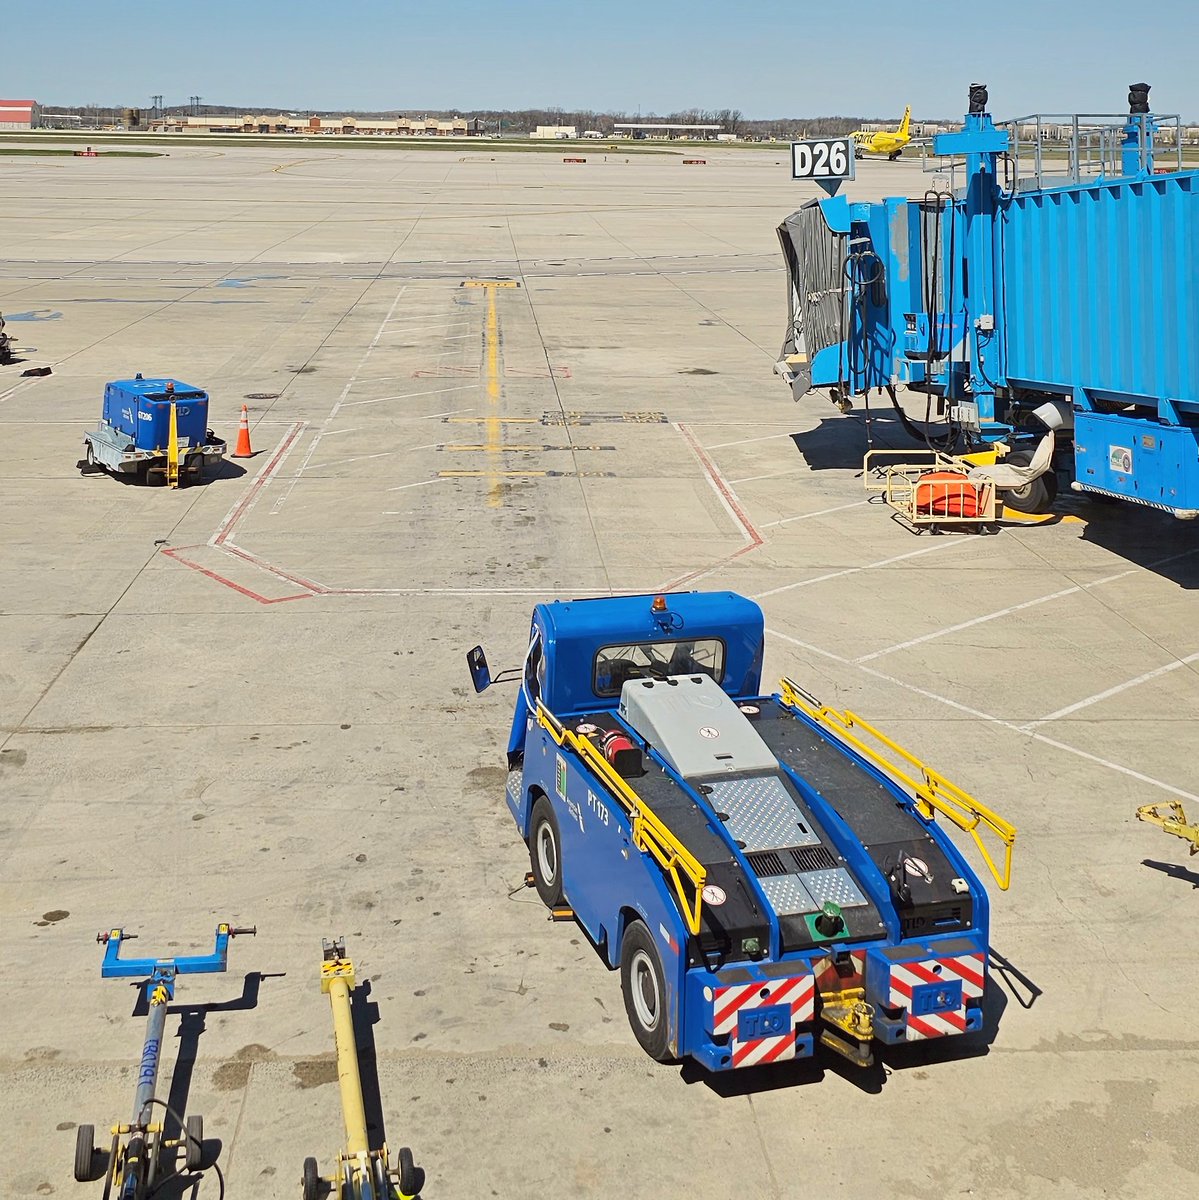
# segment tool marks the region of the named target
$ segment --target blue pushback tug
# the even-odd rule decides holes
[[[101,421],[96,428],[85,433],[84,470],[100,467],[112,473],[136,476],[140,482],[173,484],[184,478],[199,481],[207,467],[218,462],[225,454],[227,444],[208,428],[208,394],[203,390],[170,378],[145,379],[139,372],[133,380],[119,380],[106,383]]]
[[[1015,829],[854,714],[829,709],[786,678],[775,695],[760,694],[765,622],[757,603],[726,591],[538,603],[519,684],[508,750],[507,803],[531,852],[528,879],[557,919],[576,919],[612,970],[619,967],[627,1016],[640,1045],[657,1060],[691,1057],[713,1072],[813,1055],[816,1040],[860,1066],[873,1062],[873,1045],[956,1036],[981,1029],[988,954],[988,895],[954,843],[934,820],[939,813],[972,835],[1001,888],[1008,886]],[[481,646],[467,653],[476,692],[494,683]],[[985,830],[996,838],[998,864],[981,835]]]

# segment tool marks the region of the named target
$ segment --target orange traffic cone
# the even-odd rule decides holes
[[[253,454],[251,447],[249,431],[248,412],[247,406],[243,403],[240,418],[238,436],[236,447],[231,456],[235,458],[250,458]]]

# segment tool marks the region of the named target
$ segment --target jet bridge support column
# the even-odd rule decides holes
[[[966,159],[966,182],[962,207],[962,243],[951,266],[948,288],[954,295],[953,311],[947,313],[951,326],[949,341],[955,350],[960,328],[960,350],[950,353],[954,368],[948,383],[948,400],[958,408],[958,421],[969,433],[992,440],[1007,431],[996,422],[996,389],[1006,383],[1001,352],[1003,315],[996,291],[997,265],[996,234],[999,194],[996,169],[998,155],[1008,150],[1008,134],[996,129],[986,108],[988,97],[985,85],[971,84],[968,114],[962,131],[934,137],[934,154],[947,156],[964,155]],[[949,206],[947,220],[955,221],[955,206]]]

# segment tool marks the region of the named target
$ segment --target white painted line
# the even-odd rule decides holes
[[[17,384],[0,394],[0,404],[15,394],[35,382],[35,378],[29,378]]]
[[[271,515],[277,514],[292,492],[311,459],[322,438],[324,430],[333,422],[351,390],[360,372],[379,343],[387,323],[392,317],[398,304],[408,288],[408,284],[402,284],[389,309],[325,420],[321,429],[316,432],[306,454],[295,475],[276,501],[271,510]]]
[[[431,479],[400,485],[386,489],[388,491],[404,490],[410,488],[435,483],[446,482],[450,477],[436,477]],[[386,513],[383,515],[402,515],[395,513]]]
[[[1176,660],[1058,710],[1046,716],[1022,726],[1025,731],[1072,714],[1082,709],[1110,698],[1142,684],[1199,661],[1199,651],[1184,658]]]
[[[902,651],[938,638],[1061,598],[1086,592],[1138,573],[1139,568],[1119,572],[1088,583],[1071,587],[980,616],[862,656],[855,661],[859,663],[867,662],[892,653]],[[1147,564],[1144,569],[1151,570],[1183,558],[1199,553],[1199,548],[1166,557]]]
[[[997,726],[1040,742],[1051,747],[1087,760],[1168,793],[1174,797],[1199,802],[1199,796],[1114,762],[1092,754],[968,706],[818,647],[772,629],[767,629],[766,634],[846,666],[852,666],[872,677]]]
[[[748,477],[728,481],[730,485],[734,485],[767,479],[776,478],[794,473],[802,468],[798,466],[794,466],[784,470]]]
[[[280,441],[281,451],[277,448],[274,453],[267,456],[248,491],[236,500],[209,539],[208,546],[219,545],[223,534],[250,512],[257,502],[260,493],[269,485],[270,481],[279,471],[299,440],[299,436],[307,426],[307,421],[295,422]]]
[[[793,433],[781,433],[772,435],[737,440],[705,447],[706,450],[711,451],[745,444],[749,444],[769,440],[774,440],[793,437]]]
[[[1194,794],[1103,758],[1070,746],[1038,733],[1031,733],[1031,737],[1045,744],[1085,759],[1169,793],[1173,798],[1184,799],[1199,803],[1199,794]]]
[[[412,332],[420,332],[439,329],[459,327],[470,324],[470,322],[464,321],[424,326],[395,328],[386,330],[383,332],[406,334]]]
[[[333,436],[344,433],[355,431],[356,427],[348,427],[336,430],[326,431],[324,435],[326,437]]]
[[[388,451],[367,455],[352,457],[340,460],[335,460],[318,464],[319,469],[326,469],[337,466],[350,464],[382,457],[389,457],[397,451]]]
[[[786,525],[794,522],[812,519],[868,504],[869,500],[864,499],[853,502],[809,513],[801,514],[762,524],[762,528],[768,528]]]
[[[1059,599],[1085,590],[1083,584],[1039,597],[961,622],[862,656],[855,660],[858,664],[868,662],[887,655],[903,651],[939,638]],[[1129,570],[1085,586],[1092,587],[1131,575],[1135,571]]]
[[[367,405],[396,400],[401,400],[430,395],[434,395],[478,388],[481,383],[474,383],[411,393],[393,395],[372,399],[347,402],[344,407]]]
[[[928,547],[861,566],[848,568],[773,588],[756,595],[752,599],[759,600],[774,595],[838,578],[875,569],[942,550],[980,544],[980,539],[976,538],[964,539],[959,540],[943,541]]]

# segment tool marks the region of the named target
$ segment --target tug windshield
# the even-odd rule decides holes
[[[595,655],[593,673],[593,687],[597,697],[618,697],[625,682],[631,679],[663,679],[675,675],[706,674],[719,684],[723,681],[725,665],[725,644],[717,638],[654,641],[602,647]]]

